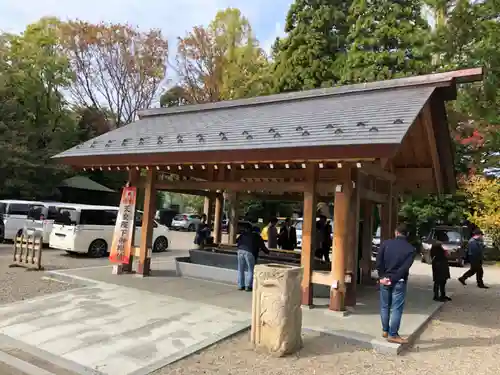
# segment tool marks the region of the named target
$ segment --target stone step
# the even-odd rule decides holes
[[[77,375],[76,373],[68,370],[20,349],[12,347],[0,347],[0,362],[8,366],[9,367],[17,370],[17,372],[12,372],[13,375]],[[0,373],[7,375],[9,372],[0,368]]]

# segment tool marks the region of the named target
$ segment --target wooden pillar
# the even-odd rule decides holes
[[[360,201],[359,190],[359,178],[358,170],[354,169],[351,174],[351,181],[354,181],[351,185],[353,188],[350,199],[349,210],[349,214],[347,224],[348,226],[347,231],[348,245],[346,257],[346,274],[350,275],[351,279],[350,283],[346,285],[346,291],[345,302],[346,306],[356,306],[356,293],[359,267],[358,256],[359,234]]]
[[[399,204],[399,197],[393,188],[393,193],[391,207],[391,232],[390,230],[391,235],[394,235],[394,233],[398,224]]]
[[[156,191],[154,185],[156,174],[156,170],[153,168],[147,170],[144,199],[144,208],[141,232],[140,252],[138,268],[137,269],[137,275],[146,276],[150,275],[150,268],[152,247],[153,227],[153,221],[155,213],[156,203]]]
[[[231,193],[230,196],[230,212],[229,217],[230,215],[229,222],[229,244],[232,245],[236,244],[236,241],[238,233],[238,198],[237,193]]]
[[[212,223],[213,209],[213,198],[212,196],[208,196],[204,198],[204,213],[207,217],[207,223],[210,227]]]
[[[223,194],[221,193],[217,193],[215,199],[215,206],[214,229],[214,241],[217,245],[221,243],[222,235],[222,227],[223,205]]]
[[[346,257],[348,249],[348,238],[349,234],[347,225],[350,209],[352,190],[351,174],[349,172],[342,185],[337,187],[334,204],[334,238],[332,252],[332,274],[334,282],[330,292],[330,300],[329,309],[336,311],[345,311],[345,296],[346,290],[345,279]]]
[[[132,236],[131,245],[132,247],[128,263],[123,265],[123,272],[132,272],[133,268],[133,260],[135,253],[135,238],[136,222],[134,217],[132,228]],[[139,182],[140,174],[136,169],[131,169],[133,170],[129,170],[128,182],[128,186],[137,188]],[[137,206],[136,209],[137,212]]]
[[[389,187],[388,192],[388,198],[387,202],[383,203],[381,206],[380,218],[381,234],[381,242],[382,242],[393,237],[394,234],[392,230],[392,205],[393,201],[392,196],[393,196],[392,191],[392,184],[388,183]]]
[[[362,242],[362,248],[361,271],[361,280],[363,284],[369,284],[371,281],[372,251],[373,229],[374,224],[373,205],[372,201],[366,200],[362,200],[363,212],[363,219]]]
[[[302,236],[301,266],[303,267],[303,277],[301,286],[302,292],[302,304],[310,306],[313,304],[313,289],[311,281],[312,275],[312,264],[314,257],[314,253],[316,246],[316,204],[317,198],[316,187],[318,176],[318,166],[315,164],[308,164],[306,171],[306,185],[304,193],[303,221]]]

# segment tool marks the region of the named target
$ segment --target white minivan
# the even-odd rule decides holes
[[[6,240],[14,240],[19,231],[22,231],[25,225],[30,210],[39,207],[45,207],[45,203],[37,201],[17,200],[0,200],[0,215],[3,219],[5,229],[4,238]]]
[[[108,255],[112,241],[119,207],[110,206],[76,205],[72,207],[59,207],[60,215],[55,220],[52,231],[50,235],[49,246],[52,248],[66,251],[69,253],[87,253],[93,257],[102,257]],[[168,228],[154,221],[153,238],[153,252],[159,252],[168,250]],[[141,236],[142,212],[136,212],[136,228],[134,238],[134,247],[139,245]]]
[[[60,210],[65,208],[69,209],[74,208],[77,204],[53,202],[45,202],[41,205],[31,205],[24,225],[25,228],[33,229],[42,233],[43,237],[43,244],[48,246],[50,238],[50,234],[53,228],[55,219],[60,215]]]

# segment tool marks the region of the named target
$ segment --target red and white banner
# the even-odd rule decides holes
[[[122,196],[116,222],[111,249],[109,258],[112,263],[127,264],[129,263],[132,247],[133,246],[132,241],[134,226],[135,212],[137,189],[134,187],[125,187],[123,189]]]

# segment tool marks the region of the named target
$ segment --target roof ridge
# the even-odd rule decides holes
[[[416,76],[405,77],[381,81],[370,82],[316,89],[284,93],[240,99],[207,103],[196,104],[165,108],[153,108],[144,110],[139,112],[139,118],[161,116],[183,113],[195,112],[269,104],[282,102],[349,94],[362,92],[414,87],[419,86],[445,84],[451,85],[452,81],[465,82],[477,81],[482,75],[482,68],[471,68],[459,70]]]

